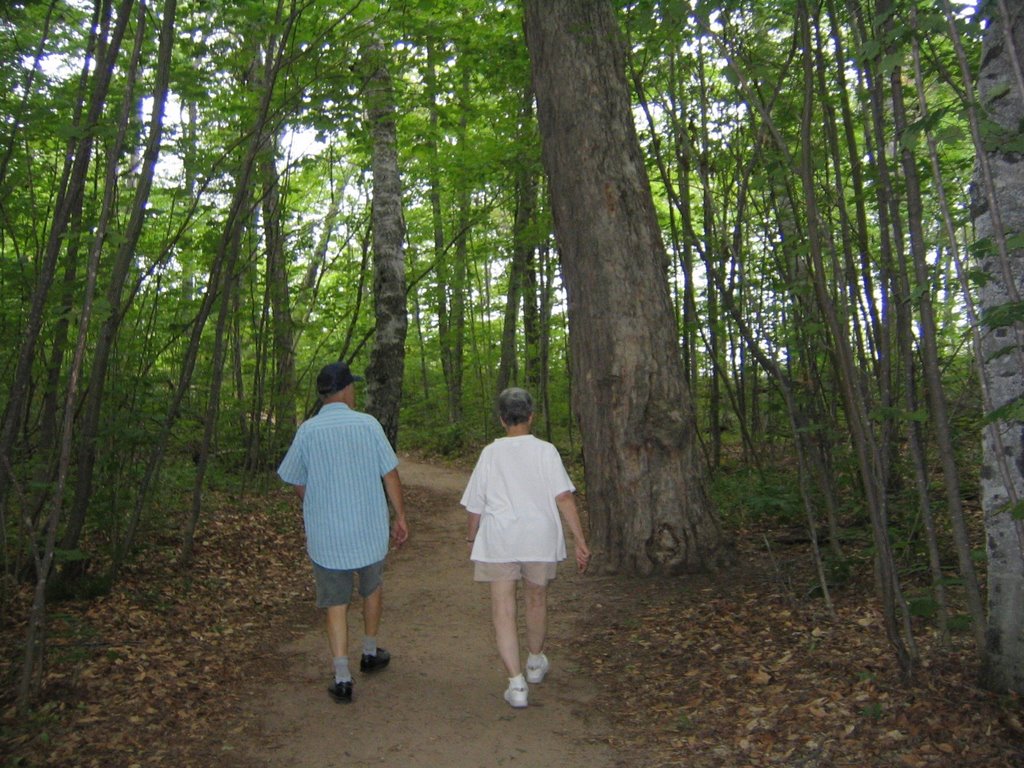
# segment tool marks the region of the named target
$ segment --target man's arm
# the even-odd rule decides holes
[[[293,486],[300,500],[304,500],[305,493],[306,489],[306,485],[295,485]]]
[[[403,497],[402,487],[397,467],[382,477],[383,481],[385,492],[390,503],[395,512],[395,519],[392,525],[392,540],[396,548],[401,547],[408,539],[409,535]]]

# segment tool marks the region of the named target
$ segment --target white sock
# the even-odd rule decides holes
[[[348,664],[349,661],[347,656],[334,658],[333,663],[336,683],[352,681],[352,678]]]

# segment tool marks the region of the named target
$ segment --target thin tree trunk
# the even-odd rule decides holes
[[[68,369],[55,482],[50,500],[42,550],[35,550],[36,587],[28,625],[22,674],[18,694],[18,706],[25,707],[33,695],[34,671],[44,656],[43,639],[46,615],[46,590],[54,560],[59,525],[64,509],[64,494],[70,470],[74,423],[96,293],[103,245],[113,212],[116,197],[118,162],[124,142],[133,102],[131,91],[142,45],[144,24],[138,29],[128,77],[128,94],[125,100],[127,107],[122,112],[115,139],[107,160],[102,186],[103,196],[99,218],[87,263],[83,295],[79,311],[76,344]]]
[[[405,345],[408,328],[408,315],[406,302],[405,229],[402,207],[402,193],[398,157],[395,96],[383,46],[376,42],[368,52],[369,81],[366,91],[366,109],[373,145],[373,172],[372,217],[374,268],[375,338],[367,371],[367,392],[366,411],[378,419],[392,445],[397,446],[405,362]]]
[[[258,108],[248,135],[249,141],[236,178],[234,193],[224,219],[224,224],[206,284],[207,288],[192,323],[176,385],[170,397],[160,431],[154,440],[139,486],[134,506],[124,533],[117,545],[109,576],[114,579],[134,546],[143,510],[158,479],[171,432],[178,419],[182,405],[189,391],[200,350],[203,333],[213,308],[220,296],[216,288],[222,284],[221,276],[228,264],[233,240],[241,229],[252,207],[252,187],[263,136],[268,125],[274,87],[283,59],[283,44],[277,51],[268,53],[268,73],[263,84]],[[285,21],[279,39],[288,41],[295,15],[289,15]]]
[[[901,157],[907,201],[907,216],[916,289],[917,321],[920,351],[925,377],[924,385],[943,475],[947,509],[953,535],[976,647],[979,654],[983,651],[985,614],[963,507],[961,485],[942,376],[937,339],[937,330],[932,301],[932,280],[926,254],[927,247],[923,227],[925,217],[916,159],[906,142],[900,142],[903,146]],[[903,97],[901,69],[891,75],[892,102],[895,134],[900,138],[907,127],[906,108]],[[903,353],[912,372],[911,328],[908,321],[903,329],[906,348]],[[913,393],[917,386],[911,377],[904,383],[909,393]],[[911,394],[910,408],[916,405],[916,396]],[[926,504],[923,513],[930,519],[930,510]],[[911,435],[911,440],[920,439],[915,435]],[[908,301],[910,292],[908,286],[906,290]],[[937,549],[933,541],[929,548]]]
[[[162,24],[149,132],[127,224],[120,240],[107,281],[107,313],[96,340],[90,374],[90,381],[79,442],[75,492],[61,544],[62,548],[71,549],[77,547],[91,497],[108,364],[126,307],[122,307],[123,292],[141,234],[162,140],[164,108],[168,92],[177,0],[165,0],[162,12]]]
[[[552,257],[550,251],[546,246],[541,246],[532,264],[528,264],[524,272],[521,286],[523,315],[523,334],[525,350],[525,363],[523,377],[524,386],[531,391],[538,390],[544,378],[542,369],[541,344],[543,327],[542,318],[544,304],[545,276],[545,266]]]
[[[810,131],[813,118],[813,72],[810,57],[810,38],[808,8],[804,0],[799,0],[797,6],[804,53],[804,100],[801,127],[800,173],[807,210],[807,234],[811,260],[814,290],[823,317],[829,327],[833,340],[836,371],[853,441],[857,454],[861,477],[872,523],[884,622],[886,633],[903,673],[909,676],[915,663],[916,651],[906,624],[910,619],[901,591],[889,537],[882,459],[872,432],[865,402],[857,386],[858,374],[844,324],[829,293],[825,280],[825,266],[821,251],[821,237],[817,201],[812,168],[812,151]]]
[[[78,138],[68,148],[57,202],[29,305],[22,344],[17,355],[17,361],[0,427],[0,455],[11,456],[18,427],[27,404],[36,347],[44,321],[46,304],[67,233],[68,224],[80,208],[91,160],[96,130],[105,106],[113,73],[134,0],[121,0],[112,30],[110,26],[110,6],[106,3],[97,6],[95,48],[99,53],[95,61],[87,55],[83,68],[83,82],[86,73],[93,72],[94,76],[87,96],[88,106],[84,119],[78,122]],[[5,509],[11,476],[5,471],[0,473],[0,509]]]
[[[264,186],[262,198],[262,219],[266,249],[266,280],[270,314],[270,331],[271,359],[273,363],[270,391],[269,417],[273,424],[288,424],[294,413],[294,396],[296,384],[294,323],[292,313],[282,206],[281,178],[277,168],[277,138],[270,133],[266,138],[266,144],[260,163]],[[264,456],[276,457],[281,446],[270,444],[256,454],[257,466],[264,466]],[[255,427],[261,433],[264,415],[259,411]],[[272,435],[283,437],[284,433],[274,429]]]
[[[237,289],[235,270],[241,248],[241,231],[236,227],[227,246],[226,264],[220,275],[221,285],[211,287],[211,291],[219,297],[220,305],[214,333],[213,352],[210,364],[210,385],[206,409],[203,421],[203,434],[195,459],[196,470],[194,478],[190,512],[183,536],[183,541],[178,563],[185,567],[191,565],[194,553],[195,536],[203,507],[203,491],[217,430],[224,376],[226,335],[232,302],[232,295]]]
[[[455,257],[449,271],[450,307],[446,344],[449,419],[452,424],[461,423],[463,412],[463,388],[465,361],[466,314],[468,285],[469,238],[471,225],[470,183],[464,172],[458,180],[454,192],[456,201],[457,233],[455,240]],[[464,66],[458,94],[461,109],[457,138],[458,154],[463,163],[467,162],[471,151],[468,140],[469,69]]]
[[[497,392],[503,390],[516,380],[518,372],[517,344],[518,310],[523,298],[523,284],[536,244],[531,234],[537,207],[538,183],[533,167],[523,159],[516,172],[516,204],[512,233],[513,250],[509,268],[508,284],[501,342],[501,351],[496,386]],[[533,124],[533,92],[528,88],[524,91],[520,127],[524,131]]]

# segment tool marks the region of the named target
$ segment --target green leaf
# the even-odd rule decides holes
[[[985,426],[999,421],[1024,421],[1024,397],[1018,397],[994,409],[984,416],[983,423]]]
[[[1011,326],[1017,322],[1024,321],[1024,301],[1017,302],[1007,302],[1001,305],[987,308],[983,313],[982,318],[983,324],[992,329],[1002,328]]]
[[[971,616],[964,614],[960,614],[950,617],[948,625],[951,630],[958,631],[965,631],[969,629],[972,623]]]
[[[924,617],[931,617],[937,612],[938,606],[937,602],[931,597],[920,597],[922,598],[911,599],[908,603],[909,612],[911,616]]]
[[[986,94],[986,99],[990,102],[1003,96],[1010,92],[1010,87],[1008,83],[1004,82],[1000,82],[992,86],[990,90]]]
[[[911,421],[920,423],[924,423],[928,421],[928,415],[926,411],[921,409],[911,412],[895,406],[886,406],[876,408],[871,411],[871,418],[876,421],[883,421],[887,420],[898,421]]]
[[[59,564],[64,564],[84,561],[90,559],[89,555],[79,549],[73,549],[69,550],[56,548],[54,551],[54,561]]]
[[[881,72],[888,74],[894,72],[902,66],[904,60],[904,56],[902,52],[896,52],[885,55],[880,63],[879,68]]]
[[[970,254],[976,259],[980,260],[996,252],[994,241],[990,237],[986,237],[976,240],[970,244],[969,249]]]
[[[949,35],[949,26],[942,14],[935,12],[930,12],[926,7],[918,8],[917,27],[919,31],[927,33],[933,33],[943,35]]]
[[[877,40],[872,39],[865,42],[861,48],[860,53],[861,58],[867,61],[872,60],[880,54],[881,50],[881,46]]]
[[[1004,141],[1000,147],[1003,152],[1011,153],[1024,153],[1024,133],[1017,133]]]
[[[986,270],[975,267],[968,270],[967,277],[969,282],[973,285],[980,288],[986,286],[991,280],[991,276]]]
[[[1014,520],[1024,520],[1024,500],[1019,500],[1016,502],[1008,503],[998,510],[998,514],[1009,513]]]

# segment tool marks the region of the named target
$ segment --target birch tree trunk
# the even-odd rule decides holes
[[[652,196],[633,121],[620,32],[610,3],[579,0],[526,0],[525,5],[526,32],[542,139],[542,158],[549,179],[556,237],[561,249],[567,295],[575,411],[581,424],[592,542],[605,570],[647,575],[676,573],[714,567],[721,557],[722,534],[706,493],[704,470],[695,447],[695,420],[680,361],[678,337],[666,273],[668,259],[660,236]]]
[[[980,102],[990,126],[986,134],[992,138],[983,146],[979,143],[975,171],[973,214],[978,239],[989,246],[983,249],[981,267],[987,277],[979,289],[979,302],[983,311],[982,367],[990,398],[989,427],[984,431],[981,483],[988,553],[988,615],[983,683],[994,690],[1024,693],[1024,547],[1024,525],[1021,518],[1024,495],[1024,420],[1021,416],[1021,400],[1024,395],[1024,331],[1019,320],[1024,279],[1024,249],[1008,244],[1008,238],[1024,231],[1024,165],[1010,143],[1019,144],[1024,113],[1024,83],[1021,76],[1021,52],[1024,48],[1024,1],[1008,0],[988,5],[991,19],[984,38],[978,87]]]

